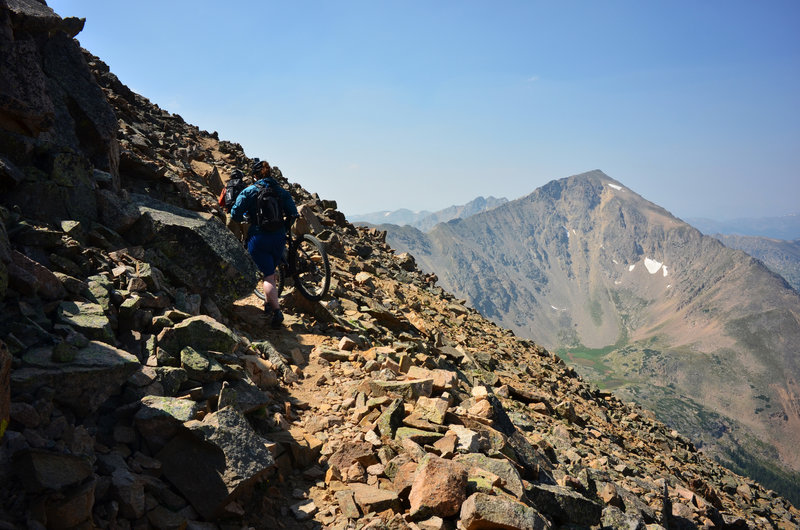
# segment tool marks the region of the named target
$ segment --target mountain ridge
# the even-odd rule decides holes
[[[699,229],[705,234],[709,235],[717,233],[729,235],[758,236],[784,240],[794,240],[800,238],[800,214],[789,214],[779,217],[745,218],[740,218],[722,221],[706,218],[691,217],[685,220]]]
[[[800,291],[800,239],[789,241],[761,236],[747,236],[728,234],[712,234],[712,236],[719,240],[728,247],[741,250],[753,257],[760,260],[770,269],[783,277],[796,291]]]
[[[408,209],[402,209],[391,211],[383,211],[366,214],[351,216],[352,221],[358,224],[365,224],[374,225],[385,224],[408,225],[426,231],[441,222],[447,222],[453,219],[470,216],[496,207],[509,201],[504,198],[486,197],[480,196],[462,205],[455,205],[433,212],[425,210],[419,211],[412,211]]]
[[[632,361],[640,367],[627,378],[667,380],[710,411],[741,419],[762,440],[782,431],[784,465],[798,466],[791,442],[797,431],[797,363],[790,348],[772,335],[776,326],[786,326],[784,342],[799,334],[796,313],[798,297],[785,280],[742,251],[731,250],[598,171],[552,181],[528,195],[489,212],[435,227],[427,234],[389,229],[389,243],[415,255],[425,271],[437,273],[443,285],[468,301],[488,317],[526,337],[536,336],[544,345],[567,354],[569,350],[595,351],[591,361],[582,354],[573,360],[581,373],[596,380],[614,379],[605,363],[613,363],[623,375]],[[751,373],[744,384],[716,373],[712,358],[743,367],[770,366],[775,380]],[[788,415],[763,420],[757,395],[769,396]],[[714,393],[717,388],[733,389],[746,399],[726,405]],[[706,388],[691,376],[692,366],[711,375]],[[667,421],[678,413],[659,410],[657,401],[647,401]],[[695,437],[711,447],[716,441],[706,435]],[[637,344],[634,352],[625,353],[625,346]],[[786,324],[771,324],[767,314]],[[768,301],[761,288],[775,298]],[[759,361],[751,351],[763,352]]]

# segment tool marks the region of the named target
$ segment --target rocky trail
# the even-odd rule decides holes
[[[553,354],[500,328],[436,285],[436,276],[422,274],[411,255],[394,253],[381,231],[354,227],[336,207],[278,174],[302,213],[297,229],[312,232],[327,245],[333,274],[329,297],[313,304],[289,288],[281,300],[287,314],[283,329],[269,330],[259,301],[252,293],[257,271],[241,245],[225,227],[215,198],[233,168],[250,166],[241,147],[191,125],[131,91],[98,59],[73,41],[83,22],[59,17],[36,0],[0,2],[0,45],[10,52],[0,62],[0,75],[15,82],[0,86],[0,452],[0,530],[15,528],[437,530],[519,529],[798,528],[800,512],[775,493],[710,461],[679,433],[653,419],[653,414],[588,384]]]

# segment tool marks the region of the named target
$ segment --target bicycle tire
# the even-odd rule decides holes
[[[312,301],[320,301],[327,293],[330,285],[331,271],[328,256],[324,244],[315,237],[306,233],[299,242],[295,256],[296,261],[295,272],[293,277],[295,286],[304,297]]]

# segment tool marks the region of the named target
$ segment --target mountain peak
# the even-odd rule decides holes
[[[668,422],[696,435],[697,443],[710,444],[724,460],[742,440],[736,433],[716,437],[717,424],[688,421],[675,401],[691,402],[706,417],[724,415],[722,421],[750,426],[750,434],[771,433],[760,440],[773,448],[785,469],[800,470],[793,443],[800,431],[800,400],[784,396],[797,396],[794,381],[800,378],[792,345],[800,341],[800,323],[795,315],[800,299],[784,281],[742,252],[728,249],[598,170],[551,181],[529,195],[488,213],[434,229],[419,241],[408,234],[386,237],[392,246],[414,253],[425,270],[436,273],[446,287],[499,324],[572,358],[579,373],[646,405]],[[718,360],[723,364],[780,367],[765,378],[706,364]],[[737,400],[730,400],[723,389],[736,388]],[[754,461],[773,458],[763,453],[748,455]],[[766,400],[772,409],[766,415],[760,402]],[[780,325],[780,339],[772,339]]]

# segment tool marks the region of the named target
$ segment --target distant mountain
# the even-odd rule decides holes
[[[508,202],[507,198],[496,198],[491,196],[487,198],[481,196],[463,205],[456,205],[434,212],[424,210],[420,211],[413,211],[406,209],[391,211],[383,211],[351,216],[350,221],[356,223],[381,224],[392,224],[400,226],[408,225],[424,231],[428,230],[439,223],[449,221],[453,219],[466,217],[490,210]]]
[[[687,222],[705,234],[728,234],[756,236],[760,236],[784,240],[800,239],[800,214],[792,214],[779,217],[751,218],[740,218],[732,220],[720,221],[704,218],[687,218]]]
[[[425,270],[436,272],[443,287],[462,297],[489,318],[558,352],[586,378],[655,410],[662,420],[693,436],[695,442],[736,469],[757,476],[769,475],[776,488],[800,488],[799,474],[786,479],[786,470],[800,471],[800,453],[795,448],[800,435],[800,321],[800,296],[780,277],[743,252],[729,248],[678,219],[601,172],[595,171],[551,182],[529,195],[482,214],[434,226],[428,234],[410,227],[383,226],[393,247],[411,252]]]
[[[392,211],[387,210],[357,215],[351,215],[348,219],[354,223],[383,224],[408,225],[412,226],[433,213],[427,210],[415,211],[407,209],[400,209]]]
[[[721,241],[728,247],[745,251],[750,255],[762,261],[768,268],[784,277],[795,290],[800,291],[800,239],[788,241],[764,237],[721,234],[712,235]]]

